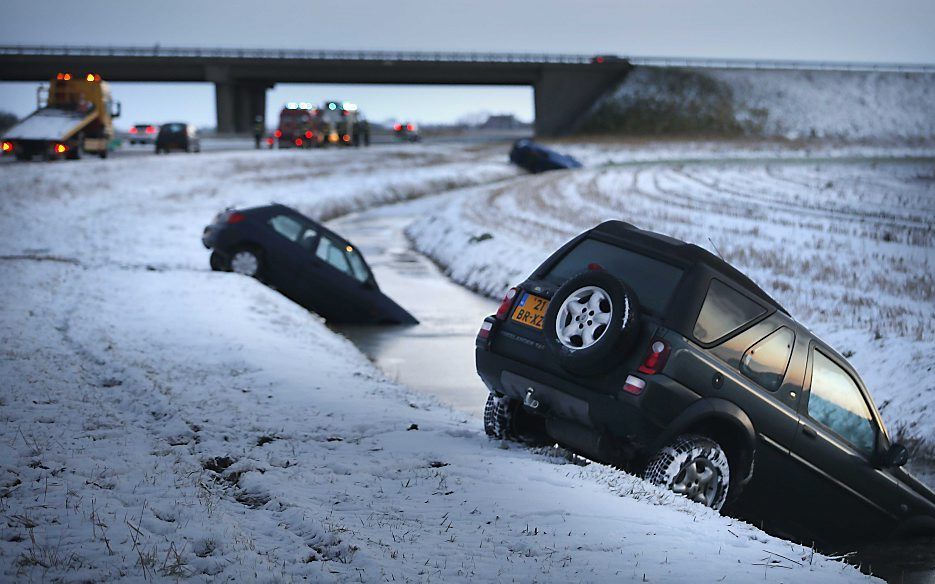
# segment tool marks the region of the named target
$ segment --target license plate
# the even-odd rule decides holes
[[[524,292],[521,297],[512,315],[512,320],[535,328],[541,330],[543,327],[543,322],[546,310],[549,304],[549,300]]]

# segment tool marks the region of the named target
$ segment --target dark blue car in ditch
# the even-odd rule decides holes
[[[204,230],[202,240],[205,247],[212,250],[210,261],[211,268],[218,271],[230,271],[257,278],[307,309],[315,312],[330,322],[354,324],[418,324],[414,317],[382,292],[362,254],[349,241],[291,208],[280,204],[243,209],[228,209],[218,214]]]
[[[568,155],[562,154],[536,143],[529,139],[522,139],[515,142],[510,153],[510,161],[515,164],[533,173],[537,173],[552,170],[579,168],[583,165],[574,158]]]

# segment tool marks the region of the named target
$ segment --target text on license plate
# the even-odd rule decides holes
[[[543,327],[543,322],[546,310],[549,304],[549,300],[524,292],[521,297],[512,315],[512,320],[528,325],[541,330]]]

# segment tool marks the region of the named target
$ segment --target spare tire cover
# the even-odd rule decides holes
[[[566,281],[556,292],[549,304],[543,324],[547,345],[565,369],[580,375],[596,375],[607,372],[618,364],[620,359],[631,347],[637,336],[640,307],[638,300],[632,289],[608,272],[601,270],[591,270],[579,274]]]

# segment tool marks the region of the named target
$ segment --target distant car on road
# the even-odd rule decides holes
[[[727,509],[783,535],[833,546],[918,535],[935,536],[935,493],[905,469],[909,451],[888,433],[864,383],[846,359],[795,319],[775,300],[732,266],[701,248],[618,221],[607,221],[569,241],[507,294],[497,312],[485,320],[477,338],[476,361],[478,373],[490,390],[484,417],[485,431],[493,437],[549,444],[557,442],[586,457],[642,474],[648,480],[714,509]]]
[[[395,139],[402,141],[415,142],[421,141],[421,135],[416,124],[412,122],[407,122],[403,123],[397,123],[393,125]]]
[[[553,150],[538,144],[529,139],[522,139],[515,142],[510,153],[510,161],[515,164],[531,172],[536,173],[554,170],[580,168],[582,164],[569,155],[561,154]]]
[[[418,324],[415,318],[382,292],[361,253],[349,241],[289,207],[277,204],[267,206],[221,212],[204,230],[202,241],[206,248],[213,249],[209,264],[216,271],[232,271],[256,278],[276,289],[292,300],[332,322],[355,324]]]
[[[136,124],[128,130],[129,138],[128,140],[130,144],[152,144],[155,142],[159,129],[159,125],[149,124]]]
[[[189,152],[200,152],[200,139],[196,128],[194,125],[177,122],[162,124],[155,142],[155,151],[157,154],[162,153],[168,153],[174,150]]]

